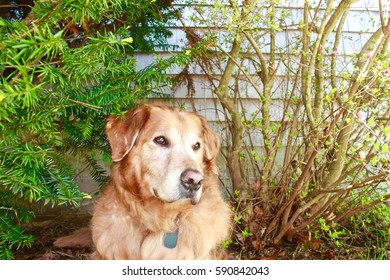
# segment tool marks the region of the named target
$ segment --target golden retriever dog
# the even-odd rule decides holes
[[[210,130],[205,119],[195,113],[185,112],[171,107],[151,105],[143,105],[119,117],[110,117],[106,126],[106,131],[112,151],[113,165],[110,182],[94,206],[91,228],[95,251],[92,257],[98,259],[203,259],[218,258],[216,252],[222,241],[229,236],[231,225],[231,209],[224,201],[218,185],[216,158],[219,148],[218,136]]]

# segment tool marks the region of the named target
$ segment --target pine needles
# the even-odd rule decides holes
[[[34,211],[28,210],[39,202],[49,205],[67,205],[76,207],[90,195],[80,191],[73,178],[75,172],[66,161],[66,156],[72,154],[82,158],[91,175],[101,186],[109,180],[106,171],[99,165],[95,155],[100,153],[105,159],[110,152],[104,133],[104,124],[109,114],[122,112],[135,105],[142,98],[155,92],[165,81],[163,74],[174,61],[167,63],[156,63],[154,67],[137,73],[134,51],[151,51],[157,46],[162,47],[170,33],[163,24],[176,16],[166,1],[82,1],[62,0],[58,1],[38,1],[27,18],[22,21],[0,17],[0,202],[0,259],[13,259],[12,251],[33,244],[34,238],[23,230],[22,226],[34,217]]]

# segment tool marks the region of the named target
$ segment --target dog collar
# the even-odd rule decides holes
[[[178,228],[177,230],[173,232],[167,233],[164,234],[163,243],[165,247],[169,249],[173,249],[177,246],[178,236]]]

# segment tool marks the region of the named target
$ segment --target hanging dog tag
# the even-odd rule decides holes
[[[166,248],[172,249],[176,247],[177,246],[178,236],[178,230],[174,231],[176,232],[166,233],[164,234],[163,243]]]

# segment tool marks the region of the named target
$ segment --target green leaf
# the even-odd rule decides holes
[[[368,119],[367,124],[369,127],[374,127],[376,123],[374,118],[372,117]]]
[[[268,22],[268,24],[270,27],[272,29],[276,31],[281,32],[283,31],[280,27],[270,22]]]
[[[390,126],[387,126],[386,128],[385,126],[384,133],[386,137],[390,135]]]
[[[2,93],[0,93],[0,102],[1,102],[6,98],[6,94]]]
[[[111,158],[109,154],[105,153],[103,153],[103,162],[106,163],[110,162]]]

